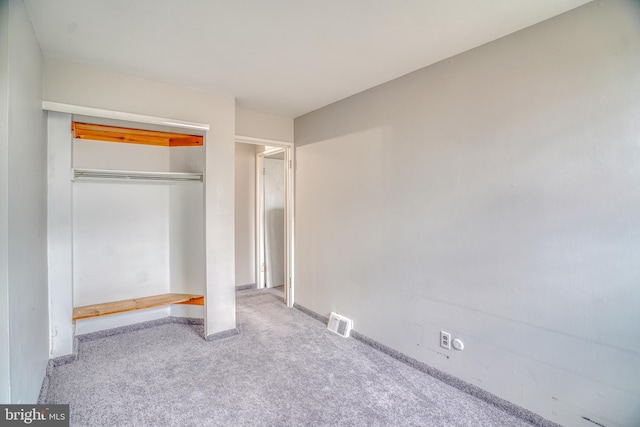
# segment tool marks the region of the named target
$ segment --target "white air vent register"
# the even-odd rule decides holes
[[[328,330],[333,332],[344,337],[349,337],[353,324],[352,320],[332,312],[329,319],[328,326]]]

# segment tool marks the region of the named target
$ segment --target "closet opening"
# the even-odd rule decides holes
[[[76,334],[89,332],[123,321],[115,315],[136,310],[146,319],[172,316],[204,319],[205,315],[204,198],[204,132],[184,132],[165,126],[72,115],[72,146],[73,300]]]
[[[43,101],[43,109],[47,111],[47,135],[48,177],[47,184],[50,332],[50,354],[55,357],[73,354],[74,336],[169,317],[189,318],[189,322],[204,323],[204,336],[209,336],[206,262],[205,209],[206,148],[209,124]],[[97,134],[87,138],[75,133],[73,122],[88,124]],[[133,129],[139,132],[129,141]],[[157,142],[139,141],[150,137]],[[87,306],[89,311],[74,311]]]

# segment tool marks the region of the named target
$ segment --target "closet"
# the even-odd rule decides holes
[[[78,116],[72,116],[72,212],[73,242],[73,322],[89,321],[94,317],[160,306],[170,307],[171,316],[204,318],[205,273],[204,192],[204,135],[162,126]]]

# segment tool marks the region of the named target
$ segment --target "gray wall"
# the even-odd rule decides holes
[[[12,0],[0,2],[0,95],[0,143],[0,403],[36,403],[48,359],[48,316],[46,238],[47,232],[46,219],[47,207],[46,163],[47,155],[45,119],[41,107],[42,86],[41,81],[42,56],[23,2]]]
[[[331,105],[296,119],[296,302],[322,314],[336,311],[354,319],[354,329],[373,339],[555,421],[570,426],[593,426],[583,416],[607,426],[640,424],[640,188],[640,3],[636,1],[598,1],[517,33]],[[467,345],[462,352],[439,347],[440,330],[448,331]]]

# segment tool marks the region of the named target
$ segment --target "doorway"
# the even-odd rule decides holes
[[[246,157],[247,144],[251,144],[255,150],[255,184],[253,188],[255,195],[253,225],[242,230],[236,224],[236,241],[239,237],[247,240],[246,232],[248,228],[253,229],[254,262],[253,267],[256,288],[282,288],[284,302],[289,306],[293,306],[294,301],[293,246],[293,143],[282,142],[257,138],[236,136],[237,149],[241,145]],[[238,259],[244,259],[246,267],[247,254],[236,251],[237,262],[236,270],[238,270]],[[241,250],[247,250],[249,246],[245,244]],[[236,212],[236,218],[243,212]],[[241,197],[247,197],[245,192]]]
[[[259,237],[262,243],[259,248],[258,263],[261,274],[258,284],[258,288],[274,288],[283,287],[285,283],[285,265],[284,260],[285,244],[285,179],[286,173],[284,157],[284,149],[276,147],[266,146],[263,152],[256,154],[257,163],[263,165],[257,171],[261,179],[257,180],[258,201],[257,212],[263,227],[258,227]]]

